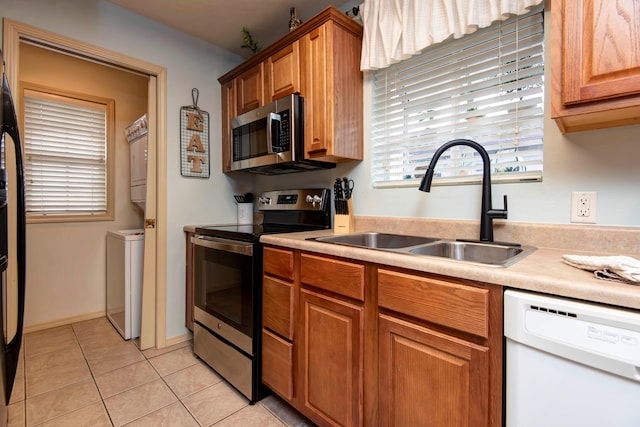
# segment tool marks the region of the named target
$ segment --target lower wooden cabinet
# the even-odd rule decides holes
[[[489,349],[386,315],[379,315],[379,412],[380,426],[405,426],[472,427],[489,425],[488,409],[489,385]]]
[[[319,426],[398,426],[473,427],[501,427],[502,420],[502,289],[497,286],[302,251],[267,247],[264,253],[265,268],[263,320],[263,382]]]
[[[355,426],[362,425],[363,398],[363,308],[356,305],[317,293],[302,289],[300,294],[302,331],[300,338],[300,359],[302,375],[302,399],[304,407],[318,417],[328,425],[343,426]]]

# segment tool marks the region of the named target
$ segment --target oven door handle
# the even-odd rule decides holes
[[[245,243],[232,240],[218,238],[205,236],[196,235],[191,237],[191,243],[207,248],[230,252],[251,256],[253,255],[253,243]]]

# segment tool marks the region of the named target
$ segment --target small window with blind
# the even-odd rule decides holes
[[[112,127],[114,108],[113,101],[87,96],[72,94],[32,87],[28,84],[23,84],[23,118],[26,210],[28,222],[50,222],[99,221],[113,219],[113,161]]]
[[[373,72],[372,153],[372,180],[374,187],[401,187],[418,185],[436,149],[452,139],[471,139],[482,145],[491,157],[493,181],[538,181],[542,179],[543,164],[544,76],[543,25],[543,10],[541,6],[530,13],[497,23],[456,40],[451,40],[432,46],[419,55]],[[482,181],[482,160],[474,150],[464,145],[447,150],[436,165],[433,185],[474,183]]]

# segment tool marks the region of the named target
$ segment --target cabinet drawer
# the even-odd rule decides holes
[[[407,274],[381,269],[378,272],[378,290],[379,306],[417,318],[476,335],[481,337],[488,338],[489,309],[489,290],[468,286],[452,281]]]
[[[294,260],[292,251],[268,247],[265,247],[263,253],[263,269],[264,273],[283,278],[292,281],[294,277],[293,270],[293,266]]]
[[[293,353],[293,345],[290,343],[263,329],[262,334],[262,381],[274,391],[287,400],[291,401],[293,396],[293,365],[292,361]]]
[[[309,285],[345,296],[359,300],[364,302],[364,275],[365,269],[364,265],[355,264],[334,259],[316,256],[308,254],[302,254],[301,259],[301,281],[303,285]]]
[[[293,340],[293,324],[292,320],[293,308],[293,286],[283,281],[265,276],[263,282],[263,326],[268,329],[290,340]]]

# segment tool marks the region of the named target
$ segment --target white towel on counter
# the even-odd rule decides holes
[[[601,279],[619,281],[634,284],[640,284],[640,260],[627,256],[592,256],[570,255],[563,255],[562,258],[564,262],[574,267],[594,272],[595,276]]]

